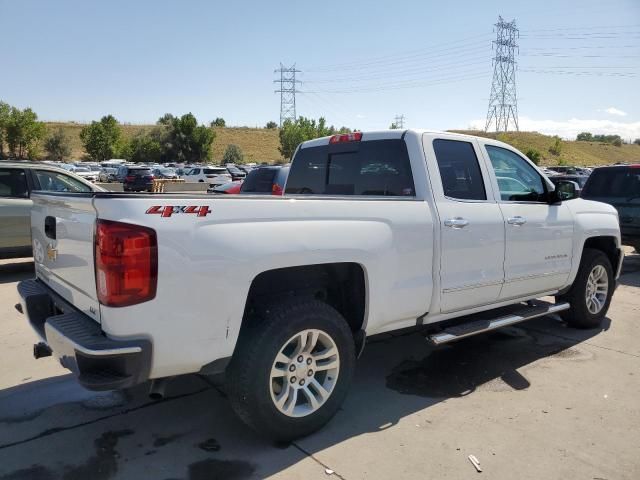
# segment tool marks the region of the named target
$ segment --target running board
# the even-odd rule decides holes
[[[449,327],[437,333],[428,336],[427,339],[432,343],[436,345],[444,344],[475,335],[500,328],[516,324],[524,321],[569,309],[570,305],[566,302],[556,303],[555,304],[542,301],[528,302],[527,305],[519,304],[479,313],[468,316],[466,321],[457,325]]]

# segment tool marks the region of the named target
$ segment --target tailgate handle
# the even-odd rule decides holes
[[[45,216],[45,226],[44,230],[46,237],[53,239],[56,239],[56,218],[51,216],[47,216],[46,218]]]

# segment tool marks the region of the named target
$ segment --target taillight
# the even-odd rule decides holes
[[[133,182],[135,180],[135,176],[129,175],[125,177],[125,180],[128,182]]]
[[[95,252],[96,283],[98,299],[101,304],[112,307],[119,307],[137,304],[153,299],[156,295],[157,281],[157,241],[156,234],[153,229],[137,225],[105,220],[98,220],[96,225]]]
[[[358,141],[361,141],[362,137],[362,132],[353,132],[353,133],[333,135],[330,139],[329,144],[343,143]]]
[[[282,186],[279,185],[275,183],[272,186],[272,195],[276,195],[281,196],[284,194],[284,190],[283,190]]]

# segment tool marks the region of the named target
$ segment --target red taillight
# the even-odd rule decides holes
[[[333,135],[330,139],[329,143],[331,144],[351,142],[357,141],[361,141],[362,137],[362,132],[353,132],[353,133]]]
[[[153,299],[156,295],[157,281],[157,238],[154,230],[143,226],[104,220],[98,220],[96,225],[95,254],[96,283],[98,299],[104,306],[117,307],[133,305]]]
[[[275,183],[272,186],[272,195],[275,195],[282,196],[284,193],[283,187]]]
[[[125,179],[128,182],[133,182],[135,180],[135,176],[129,175],[130,176],[126,176]]]

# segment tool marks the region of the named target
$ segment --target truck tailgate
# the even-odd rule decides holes
[[[100,313],[96,290],[94,256],[94,233],[96,217],[92,194],[68,194],[34,193],[32,197],[33,205],[31,216],[32,237],[36,277],[41,280],[65,300],[96,321],[100,321]]]

